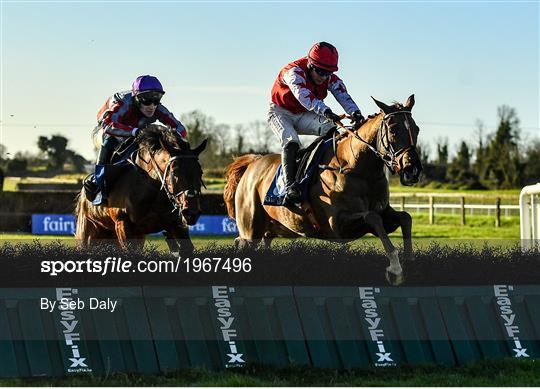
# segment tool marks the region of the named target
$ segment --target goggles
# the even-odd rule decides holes
[[[137,100],[143,105],[148,106],[153,104],[154,105],[159,105],[162,97],[162,94],[154,92],[155,93],[149,93],[141,94],[137,96]]]
[[[324,77],[329,77],[333,72],[311,65],[311,69],[313,69],[319,76]]]

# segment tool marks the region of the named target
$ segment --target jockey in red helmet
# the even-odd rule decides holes
[[[353,117],[354,122],[360,122],[364,119],[359,108],[348,93],[343,81],[335,73],[338,69],[338,52],[334,46],[326,42],[320,42],[313,45],[306,56],[289,63],[281,69],[273,85],[271,96],[272,100],[268,115],[268,122],[274,133],[280,138],[282,149],[282,162],[286,188],[285,202],[296,204],[301,201],[301,192],[295,179],[296,175],[296,154],[300,145],[298,134],[305,135],[324,135],[330,130],[335,128],[335,122],[341,119],[322,101],[330,91],[346,112]]]
[[[184,139],[187,135],[185,127],[166,107],[161,104],[161,99],[165,93],[161,83],[156,77],[149,75],[143,75],[136,78],[132,85],[131,91],[119,92],[108,98],[97,114],[98,124],[94,132],[95,136],[102,137],[101,147],[96,163],[95,174],[85,179],[85,189],[86,197],[90,200],[94,199],[99,188],[103,197],[96,202],[106,202],[107,191],[102,178],[112,155],[117,146],[125,139],[136,136],[140,128],[152,123],[158,120],[180,134]]]

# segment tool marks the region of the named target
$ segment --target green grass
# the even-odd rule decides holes
[[[17,191],[17,186],[15,185],[20,182],[20,178],[18,177],[6,177],[4,180],[3,192],[4,191],[8,191],[10,192]]]
[[[0,245],[4,243],[30,243],[37,241],[47,244],[48,243],[58,242],[69,247],[76,247],[76,242],[73,236],[36,235],[33,235],[29,233],[4,233],[0,232]],[[231,246],[234,244],[232,235],[228,237],[206,236],[196,236],[191,238],[197,250],[203,250],[207,247],[222,246]],[[159,236],[151,236],[146,239],[145,249],[154,246],[161,251],[168,251],[168,248],[164,238]]]
[[[413,240],[416,248],[426,248],[435,242],[444,245],[452,245],[471,244],[479,248],[485,244],[505,247],[519,244],[520,235],[519,228],[519,217],[501,217],[501,228],[494,228],[494,217],[476,215],[468,218],[465,226],[460,226],[460,217],[452,215],[437,215],[435,225],[428,224],[428,216],[424,214],[413,214]],[[76,242],[72,236],[35,236],[30,234],[0,233],[0,242],[29,242],[36,240],[47,242],[60,241],[66,245],[74,247]],[[199,250],[214,246],[232,246],[234,237],[230,236],[221,237],[213,236],[192,236],[195,247]],[[363,245],[373,245],[377,248],[383,250],[378,239],[370,234],[352,243],[354,247],[362,248]],[[146,247],[153,244],[159,250],[168,250],[164,238],[157,236],[147,237]],[[395,245],[401,245],[401,232],[399,229],[390,235]],[[271,244],[278,245],[291,241],[288,239],[277,239]]]
[[[23,183],[25,184],[29,183],[34,184],[43,184],[47,183],[56,184],[73,184],[77,183],[84,178],[87,174],[61,174],[63,175],[58,175],[52,178],[38,177],[6,177],[4,181],[4,185],[3,190],[9,192],[18,191],[17,184]]]
[[[48,378],[8,379],[0,380],[0,385],[7,386],[236,386],[401,386],[406,387],[415,386],[540,386],[540,361],[508,359],[492,361],[486,360],[458,367],[451,367],[431,365],[405,366],[394,368],[370,368],[346,370],[335,370],[296,366],[281,368],[258,366],[250,366],[220,372],[201,369],[190,369],[164,374],[149,375],[137,374],[113,374],[106,377],[78,376],[67,378]]]
[[[514,198],[517,200],[521,189],[493,190],[459,190],[428,187],[417,187],[419,186],[408,187],[399,185],[395,186],[393,184],[390,188],[390,194],[405,193],[418,193],[459,194],[480,196],[492,199],[499,197],[506,198]],[[51,178],[40,177],[38,178],[29,178],[9,177],[5,178],[4,191],[16,191],[16,182],[38,182],[43,183],[50,182],[59,183],[63,182],[68,183],[73,183],[83,179],[87,173],[67,173],[63,174],[59,174]],[[222,190],[226,183],[225,177],[216,177],[212,176],[203,178],[208,188],[212,190]]]
[[[435,217],[435,224],[429,225],[429,218],[427,214],[412,214],[413,220],[413,238],[448,239],[520,239],[520,225],[518,216],[501,217],[501,227],[495,228],[495,216],[489,216],[479,215],[471,216],[467,215],[465,226],[461,226],[461,218],[457,215],[451,215],[437,214]],[[401,235],[396,232],[392,236]]]
[[[414,186],[410,187],[404,186],[390,186],[390,194],[403,193],[426,193],[449,194],[464,194],[465,196],[470,195],[478,195],[484,197],[490,198],[505,197],[514,197],[518,198],[520,193],[521,189],[518,188],[514,189],[482,190],[463,190],[439,188],[423,187],[418,187]]]

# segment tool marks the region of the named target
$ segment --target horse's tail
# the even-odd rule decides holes
[[[76,198],[76,206],[75,210],[76,224],[76,228],[75,237],[78,245],[82,246],[82,247],[86,246],[87,240],[86,232],[88,227],[87,222],[86,214],[88,213],[88,202],[84,193],[84,187],[79,193]]]
[[[234,219],[235,217],[235,195],[238,184],[248,166],[253,162],[261,158],[263,155],[252,154],[248,154],[235,158],[233,162],[227,166],[225,177],[227,182],[224,189],[224,200],[227,210],[229,216]]]

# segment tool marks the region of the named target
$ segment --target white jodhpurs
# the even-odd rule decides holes
[[[312,135],[319,136],[323,135],[336,125],[333,122],[320,115],[310,111],[296,114],[278,106],[274,103],[270,103],[270,107],[268,113],[268,122],[271,129],[281,141],[281,147],[284,148],[288,143],[293,142],[300,144],[299,135]]]

